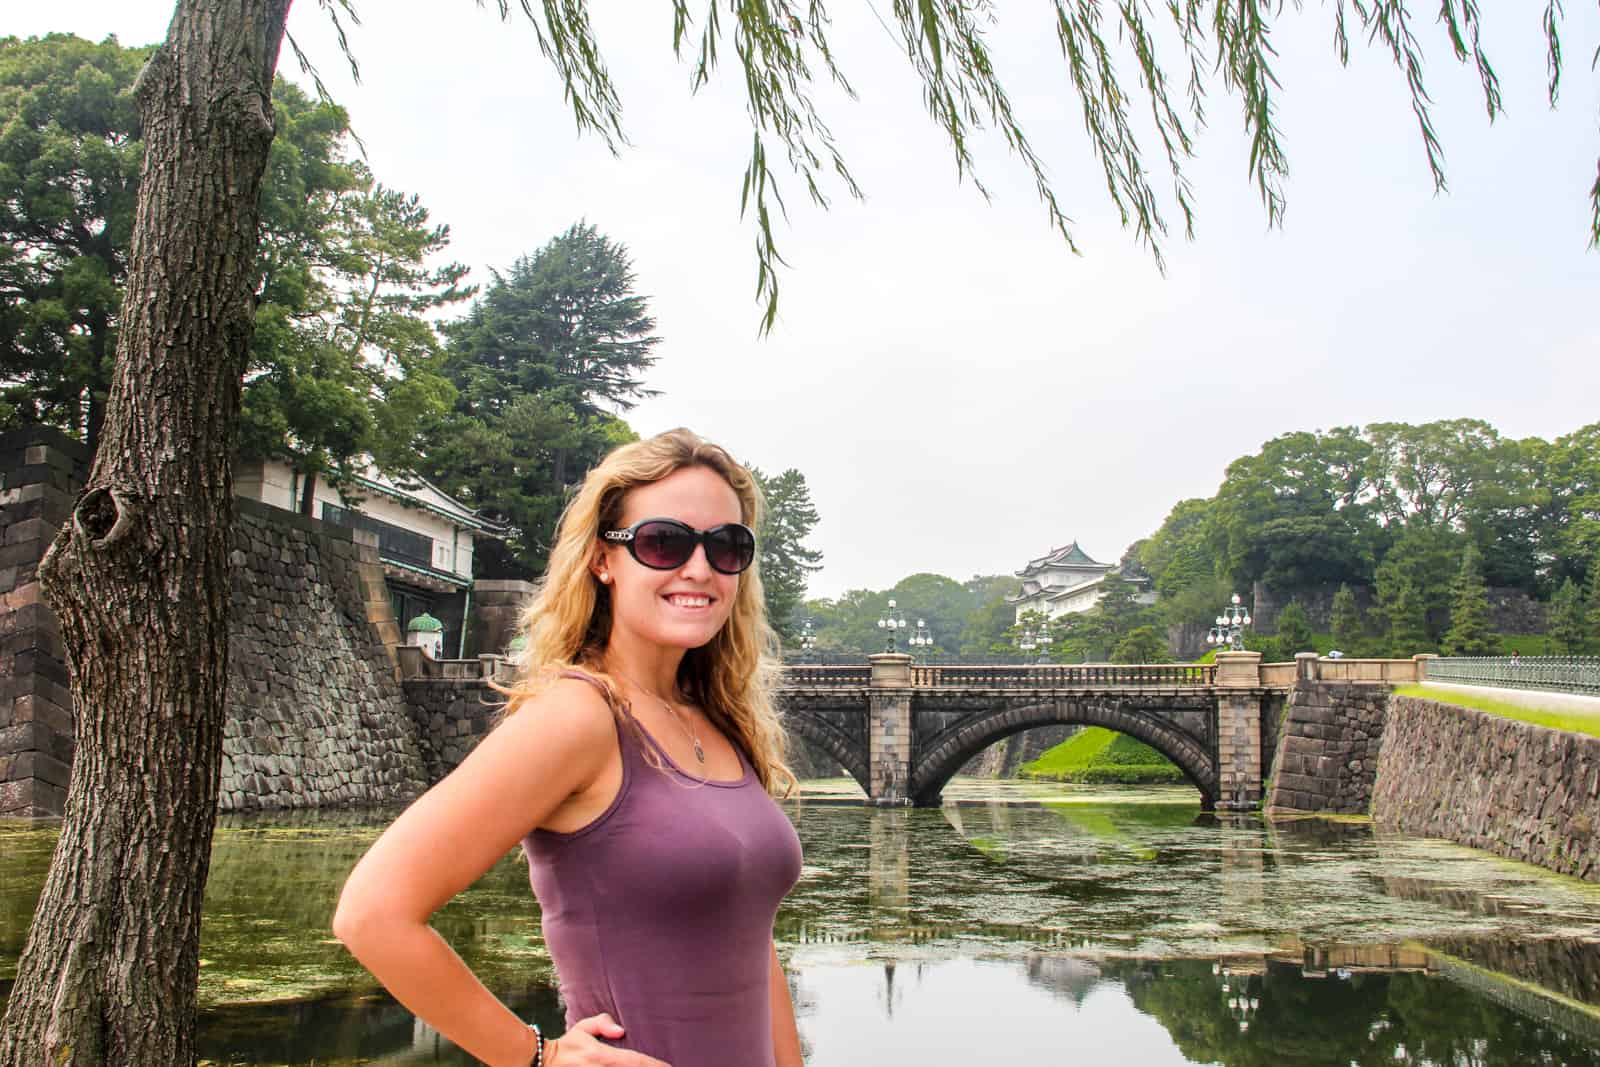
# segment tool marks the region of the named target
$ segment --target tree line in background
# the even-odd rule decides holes
[[[1246,645],[1277,661],[1307,650],[1377,656],[1505,654],[1520,635],[1496,633],[1492,599],[1520,598],[1545,615],[1526,651],[1574,654],[1600,651],[1600,422],[1552,440],[1504,438],[1485,421],[1460,419],[1421,424],[1385,423],[1283,435],[1231,464],[1215,496],[1178,502],[1156,533],[1133,544],[1104,582],[1105,596],[1093,611],[1050,619],[1039,613],[1016,614],[1017,580],[1002,576],[975,577],[964,584],[934,573],[913,575],[884,591],[858,590],[805,604],[821,652],[869,653],[883,649],[884,633],[875,626],[891,598],[913,623],[922,618],[933,635],[930,656],[1024,655],[1058,661],[1160,662],[1170,658],[1173,635],[1203,633],[1232,594],[1264,586],[1287,599],[1269,634],[1247,633]],[[1158,593],[1155,605],[1139,604],[1135,580]],[[1314,595],[1326,602],[1315,621],[1302,599]]]
[[[1247,592],[1257,583],[1290,597],[1334,590],[1325,622],[1334,645],[1351,654],[1407,655],[1430,650],[1452,655],[1499,654],[1506,645],[1492,627],[1491,596],[1544,606],[1551,652],[1580,653],[1600,646],[1600,422],[1552,440],[1507,438],[1482,420],[1456,419],[1419,424],[1383,423],[1283,435],[1230,465],[1215,497],[1179,502],[1156,533],[1131,548],[1161,598],[1169,625],[1206,626],[1231,591]],[[1303,605],[1292,599],[1277,619],[1277,643],[1310,650],[1311,620]]]
[[[359,500],[353,478],[370,463],[400,479],[419,475],[508,530],[505,541],[484,540],[475,554],[475,577],[532,579],[542,574],[557,520],[573,488],[607,451],[637,437],[621,415],[654,392],[643,384],[659,339],[624,246],[582,221],[478,287],[466,284],[466,266],[435,261],[449,248],[449,227],[433,223],[418,196],[385,186],[349,150],[347,112],[279,78],[272,93],[277,127],[262,188],[254,331],[244,379],[237,454],[244,459],[282,459],[298,473],[299,509],[310,514],[320,480]],[[55,34],[39,40],[0,40],[0,429],[47,423],[98,446],[110,382],[143,150],[139,114],[128,91],[152,50]],[[804,544],[817,520],[803,474],[792,469],[760,479],[770,504],[763,540],[763,572],[774,619],[787,619],[821,557]]]

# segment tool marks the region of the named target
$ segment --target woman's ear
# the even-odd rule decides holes
[[[611,581],[608,560],[603,549],[597,548],[591,559],[589,567],[591,572],[602,585],[609,585]]]

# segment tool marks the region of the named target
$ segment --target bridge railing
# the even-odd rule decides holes
[[[787,665],[783,668],[779,684],[786,687],[794,686],[807,687],[815,686],[838,687],[864,687],[869,685],[871,680],[871,668],[869,664],[825,664]]]
[[[1021,688],[1180,687],[1205,687],[1214,684],[1215,666],[1208,664],[1076,664],[1072,665],[1049,664],[1022,666],[966,666],[932,665],[911,667],[912,685],[918,687]]]
[[[1442,657],[1430,660],[1426,670],[1426,680],[1445,683],[1531,689],[1600,695],[1600,657],[1565,656],[1515,658],[1507,657]]]

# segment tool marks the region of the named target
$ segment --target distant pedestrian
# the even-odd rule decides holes
[[[1521,659],[1519,650],[1513,650],[1511,658],[1511,667],[1514,668],[1520,667]]]

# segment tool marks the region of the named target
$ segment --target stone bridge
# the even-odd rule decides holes
[[[1097,725],[1137,738],[1170,759],[1199,790],[1205,809],[1252,810],[1260,804],[1284,704],[1300,670],[1295,663],[1262,665],[1256,652],[1223,652],[1215,664],[980,666],[915,665],[909,655],[885,653],[860,666],[789,666],[777,694],[789,731],[831,755],[861,786],[872,804],[936,806],[946,783],[973,755],[1013,733],[1051,724]],[[1395,661],[1393,667],[1410,676],[1393,681],[1414,680],[1412,661]]]

